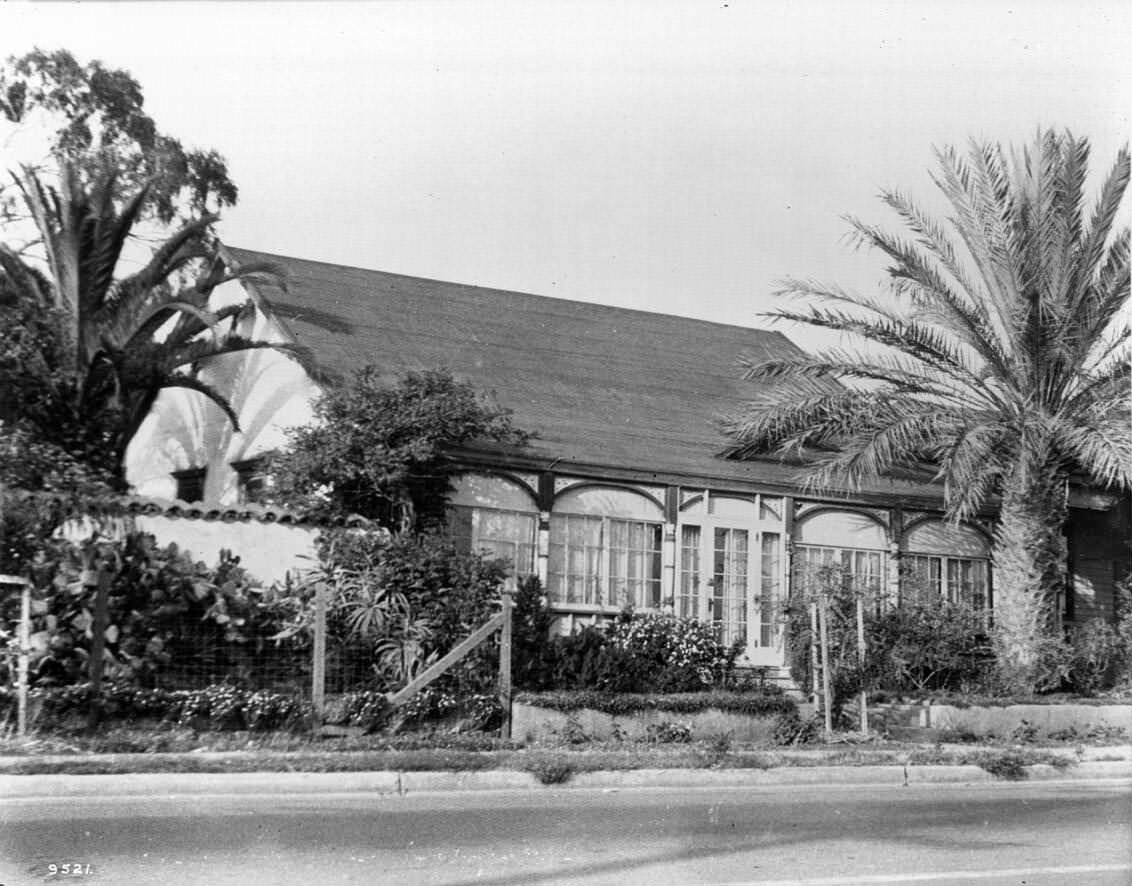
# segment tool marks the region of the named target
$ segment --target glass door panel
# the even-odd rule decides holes
[[[683,525],[681,529],[681,552],[679,582],[677,590],[675,611],[678,616],[685,618],[704,619],[704,614],[701,596],[701,527],[693,525]]]
[[[714,541],[712,553],[713,577],[711,620],[720,642],[727,645],[737,641],[745,644],[747,639],[747,613],[749,596],[748,569],[750,554],[748,530],[716,527],[714,531]]]
[[[783,665],[782,624],[784,579],[783,537],[781,532],[756,532],[754,527],[744,528],[708,518],[700,525],[682,524],[679,531],[679,555],[676,578],[675,611],[677,615],[696,619],[711,625],[717,640],[726,645],[738,641],[742,644],[741,662],[757,666],[777,667]]]

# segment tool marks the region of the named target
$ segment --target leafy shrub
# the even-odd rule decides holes
[[[519,582],[515,596],[512,617],[512,682],[518,688],[535,691],[550,688],[554,683],[556,645],[549,640],[554,618],[551,614],[539,580],[536,576],[531,576]]]
[[[107,588],[108,621],[105,633],[104,678],[115,683],[151,688],[167,684],[173,667],[191,661],[198,664],[201,649],[209,650],[208,669],[243,675],[251,683],[264,660],[276,655],[287,665],[293,661],[289,644],[270,640],[280,626],[269,603],[279,591],[260,587],[243,569],[238,558],[222,551],[218,564],[209,568],[174,545],[159,546],[151,534],[132,532],[119,542],[99,542],[76,545],[56,537],[43,542],[29,571],[33,581],[31,678],[35,686],[69,685],[85,680],[93,634],[96,584],[102,582]],[[15,632],[18,610],[6,604],[0,607],[0,634]]]
[[[527,770],[533,774],[541,784],[548,785],[564,784],[572,777],[574,770],[570,763],[560,759],[539,757],[527,763]]]
[[[904,575],[904,598],[899,606],[875,607],[872,588],[858,583],[838,565],[820,567],[796,583],[802,590],[787,609],[786,642],[792,673],[801,686],[812,682],[811,644],[819,642],[811,627],[809,602],[826,601],[827,629],[835,720],[846,700],[862,689],[896,696],[943,691],[967,692],[986,685],[992,674],[992,658],[982,614],[942,599],[916,586],[916,575]],[[858,645],[857,603],[864,598],[865,665],[861,666]]]
[[[689,743],[692,739],[691,725],[687,723],[664,722],[649,725],[646,730],[646,741],[654,743]]]
[[[502,721],[502,707],[495,693],[475,693],[464,695],[457,694],[441,686],[443,678],[423,689],[402,706],[386,715],[386,720],[394,715],[396,728],[416,727],[448,720],[447,727],[462,731],[483,731],[497,728]]]
[[[611,693],[641,691],[650,681],[645,664],[629,651],[614,644],[605,629],[595,626],[586,626],[582,630],[564,637],[557,637],[552,640],[554,669],[553,685],[562,688],[589,688]]]
[[[1010,740],[1016,743],[1033,743],[1038,738],[1039,729],[1036,725],[1023,718],[1016,727],[1011,731]]]
[[[1119,689],[1132,690],[1132,574],[1130,574],[1115,585],[1114,598],[1116,621],[1117,652],[1113,666],[1113,684]]]
[[[662,613],[635,613],[626,609],[616,618],[608,632],[612,644],[629,653],[641,669],[652,675],[652,690],[662,692],[692,691],[722,684],[732,670],[741,648],[738,643],[728,648],[718,642],[710,626],[695,620]]]
[[[1013,781],[1024,780],[1029,776],[1027,768],[1028,758],[1020,752],[1008,750],[1004,752],[994,753],[988,752],[976,755],[974,763],[995,777]]]
[[[929,601],[916,598],[879,614],[866,617],[867,685],[894,692],[911,693],[951,689],[964,692],[978,685],[985,679],[990,667],[990,652],[981,615],[964,606],[941,600]]]
[[[792,746],[814,742],[822,731],[817,718],[803,719],[796,709],[778,714],[775,720],[771,736],[775,744]]]
[[[354,661],[368,662],[373,690],[392,691],[400,689],[498,612],[507,563],[456,549],[453,540],[438,532],[392,536],[384,531],[348,530],[323,533],[317,564],[290,595],[273,599],[274,610],[285,624],[278,635],[308,646],[313,628],[315,588],[322,584],[328,592],[327,631],[333,648],[349,652]],[[493,636],[431,686],[432,693],[414,701],[408,712],[411,718],[448,715],[442,696],[464,697],[494,694],[498,677],[498,636]]]
[[[293,430],[288,448],[273,459],[271,471],[276,482],[271,496],[292,507],[343,516],[356,514],[398,530],[418,529],[431,522],[442,522],[449,481],[456,467],[444,450],[473,439],[494,441],[513,446],[524,446],[529,436],[513,426],[510,413],[443,369],[408,373],[393,386],[386,383],[372,364],[361,369],[342,385],[332,388],[314,404],[316,423]]]
[[[215,685],[197,690],[144,689],[124,684],[113,684],[103,689],[103,716],[109,721],[158,720],[206,730],[242,730],[263,731],[301,725],[310,717],[307,705],[291,695],[262,690],[254,692],[227,685]],[[57,725],[70,714],[86,716],[92,699],[90,684],[33,689],[31,696],[41,704],[40,719],[47,725]]]
[[[659,613],[636,613],[626,609],[608,626],[588,626],[568,636],[553,638],[548,659],[553,662],[551,684],[558,689],[591,689],[609,693],[672,692],[700,691],[726,684],[739,652],[738,646],[726,647],[716,641],[710,627],[697,621]]]
[[[384,725],[389,713],[389,703],[385,693],[373,691],[359,691],[345,694],[341,700],[341,710],[339,715],[342,720],[352,726],[362,727],[368,730],[374,729]]]
[[[1094,618],[1072,629],[1069,636],[1067,678],[1072,690],[1083,695],[1091,695],[1103,687],[1120,661],[1121,653],[1121,641],[1117,628],[1103,619]]]
[[[815,603],[824,606],[833,715],[836,722],[846,700],[860,688],[865,677],[859,664],[857,637],[857,600],[871,596],[871,587],[855,580],[853,576],[837,565],[826,565],[812,569],[801,571],[795,576],[795,590],[786,611],[785,641],[792,675],[800,685],[809,686],[813,680],[812,649],[819,644],[820,633],[814,631],[811,621],[810,606]],[[866,615],[874,609],[871,605],[865,607]]]

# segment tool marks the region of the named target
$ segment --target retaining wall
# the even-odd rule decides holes
[[[1081,704],[1013,705],[1002,707],[961,707],[933,704],[926,707],[928,728],[986,736],[1008,737],[1024,723],[1037,731],[1035,737],[1044,738],[1071,730],[1084,734],[1094,728],[1121,729],[1132,737],[1132,705],[1087,705]]]
[[[679,712],[650,709],[615,715],[586,708],[565,712],[516,702],[512,709],[512,736],[526,742],[562,740],[574,736],[600,740],[620,737],[629,740],[642,740],[650,737],[650,727],[656,730],[669,723],[688,726],[692,739],[709,739],[725,735],[739,741],[764,741],[771,737],[777,715],[756,716],[709,708],[696,712]]]

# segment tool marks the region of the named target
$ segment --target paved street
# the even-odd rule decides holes
[[[830,886],[909,883],[1050,886],[1126,886],[1132,882],[1132,789],[1126,781],[1054,784],[932,785],[883,789],[841,786],[824,788],[593,790],[574,789],[383,796],[365,794],[209,795],[175,798],[113,796],[0,800],[0,882],[5,886],[62,881],[96,884],[346,884],[548,884]],[[49,864],[82,864],[80,875],[50,876]]]

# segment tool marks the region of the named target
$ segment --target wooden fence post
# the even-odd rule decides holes
[[[500,648],[500,677],[499,698],[502,710],[501,738],[510,739],[511,735],[512,679],[512,624],[513,590],[504,588],[502,595],[502,617]]]
[[[821,651],[822,685],[824,701],[823,705],[824,715],[825,737],[828,742],[832,739],[831,683],[829,669],[829,652],[827,623],[828,619],[827,608],[827,600],[823,594],[819,608],[819,616]]]
[[[858,594],[856,602],[858,650],[858,659],[862,678],[860,694],[860,730],[862,734],[868,734],[867,690],[865,686],[864,675],[867,657],[866,652],[864,622],[864,601],[862,596]]]
[[[21,586],[20,620],[17,637],[17,734],[21,739],[26,737],[27,726],[28,688],[30,641],[30,595],[31,583],[21,576],[0,575],[0,585]]]
[[[811,670],[811,699],[817,709],[821,709],[820,675],[819,671],[818,608],[816,602],[810,602],[810,648]]]
[[[313,714],[317,725],[321,725],[325,710],[326,660],[326,612],[327,602],[326,598],[327,586],[324,581],[317,581],[315,585],[315,598],[314,631],[312,649],[312,690],[311,694]]]
[[[21,600],[21,614],[19,632],[18,687],[18,735],[21,739],[26,737],[28,713],[28,686],[30,642],[30,593],[31,583],[25,579],[22,583]]]

